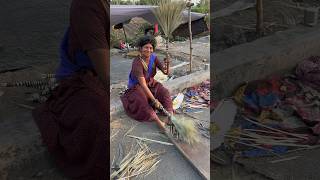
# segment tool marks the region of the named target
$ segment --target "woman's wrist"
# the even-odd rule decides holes
[[[154,103],[156,102],[156,100],[153,96],[153,98],[151,98],[151,102]]]

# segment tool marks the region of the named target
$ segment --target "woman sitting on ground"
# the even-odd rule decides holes
[[[109,19],[109,1],[105,0],[72,0],[70,11],[70,22],[60,47],[60,64],[55,76],[59,81],[59,85],[46,102],[33,111],[33,115],[36,123],[39,129],[44,143],[47,147],[49,152],[54,158],[56,163],[66,176],[72,179],[83,180],[100,180],[109,178],[108,170],[109,160],[109,91],[109,38],[110,34]]]
[[[164,74],[169,75],[169,66],[166,59],[164,59],[166,66],[165,66],[160,62],[155,53],[153,53],[156,45],[155,39],[150,36],[145,36],[140,38],[137,44],[139,48],[140,54],[133,60],[132,67],[131,71],[129,75],[128,90],[121,97],[122,102],[125,110],[128,116],[136,120],[141,121],[155,121],[160,129],[164,130],[166,124],[160,120],[156,113],[154,108],[158,109],[162,105],[169,113],[173,113],[173,107],[171,98],[168,90],[160,83],[155,80],[154,77],[156,74],[156,68],[160,69]]]

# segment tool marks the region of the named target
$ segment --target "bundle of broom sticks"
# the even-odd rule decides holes
[[[229,133],[224,136],[232,142],[251,147],[256,148],[263,149],[269,151],[274,154],[271,149],[265,148],[265,145],[278,146],[285,146],[292,149],[311,149],[319,147],[317,146],[312,146],[305,143],[306,140],[308,140],[308,134],[302,134],[292,133],[271,127],[253,120],[246,117],[242,116],[244,120],[256,125],[256,126],[260,128],[254,129],[239,129]]]
[[[179,120],[176,118],[171,114],[165,110],[163,106],[159,106],[161,107],[159,108],[170,120],[172,124],[170,124],[170,129],[169,129],[172,134],[173,135],[177,138],[182,140],[187,143],[191,145],[197,142],[199,142],[199,134],[194,122],[191,120]]]
[[[147,144],[137,141],[138,145],[138,149],[136,152],[131,148],[130,152],[124,157],[120,163],[119,168],[118,170],[113,172],[110,177],[112,179],[128,179],[137,176],[141,176],[145,177],[154,171],[157,167],[161,160],[159,158],[160,153],[152,152],[150,149]]]

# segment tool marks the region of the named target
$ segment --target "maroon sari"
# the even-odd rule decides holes
[[[41,134],[43,142],[47,147],[50,154],[54,156],[57,164],[67,176],[74,179],[93,180],[108,179],[109,149],[109,125],[109,91],[102,84],[96,75],[95,75],[87,68],[83,68],[87,70],[80,70],[63,79],[46,102],[33,111],[33,116]],[[100,0],[73,0],[70,9],[70,32],[67,47],[68,53],[68,57],[72,63],[77,64],[77,52],[85,52],[95,49],[109,49],[108,43],[109,31],[109,16],[104,6]],[[64,64],[60,63],[65,68],[69,67]],[[82,64],[81,67],[88,67]]]
[[[152,121],[156,118],[156,114],[154,109],[151,105],[151,103],[140,84],[136,84],[136,85],[129,89],[121,96],[121,100],[123,104],[124,109],[128,116],[138,121]],[[167,111],[171,112],[173,111],[172,102],[169,91],[160,83],[155,80],[154,77],[156,73],[156,68],[154,68],[152,73],[150,77],[147,76],[147,71],[143,69],[143,66],[138,58],[135,58],[132,64],[132,69],[133,75],[137,77],[141,77],[141,76],[145,77],[146,81],[151,92],[154,96],[164,107]],[[154,67],[158,67],[159,69],[163,69],[162,65],[157,58]]]
[[[107,166],[109,158],[108,150],[109,146],[109,139],[108,135],[109,131],[107,124],[109,119],[108,110],[109,98],[105,89],[99,79],[89,71],[83,71],[77,73],[69,78],[62,80],[48,100],[33,111],[33,116],[42,136],[43,142],[47,147],[49,152],[54,156],[58,166],[62,169],[67,176],[77,179],[89,180],[104,179],[108,178],[108,171]]]

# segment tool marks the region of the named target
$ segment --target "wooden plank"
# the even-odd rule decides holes
[[[166,133],[169,138],[181,153],[191,164],[199,173],[204,179],[210,179],[210,148],[208,144],[207,146],[202,142],[200,140],[200,142],[193,145],[190,145],[174,138],[168,131]]]
[[[211,115],[211,122],[215,123],[215,124],[218,128],[217,132],[211,135],[210,143],[212,150],[213,150],[219,147],[224,141],[224,137],[231,127],[234,121],[237,111],[237,105],[234,103],[232,99],[225,99],[221,101]]]

